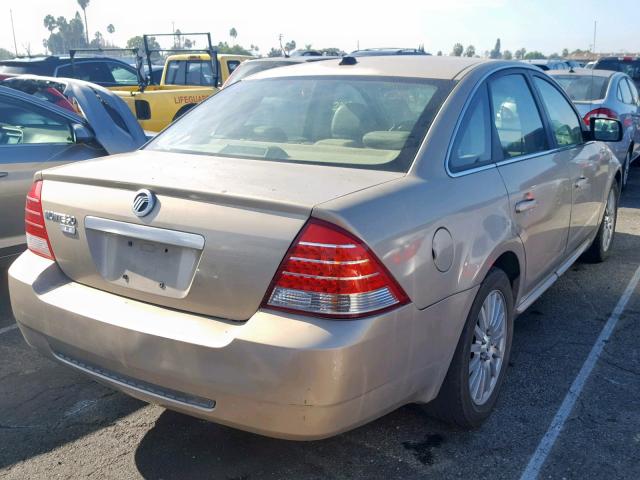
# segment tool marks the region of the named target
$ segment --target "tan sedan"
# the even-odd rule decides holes
[[[409,402],[432,403],[435,414],[465,427],[479,426],[495,405],[510,354],[514,317],[538,298],[582,254],[601,261],[612,248],[621,166],[604,142],[619,140],[622,126],[615,120],[594,118],[588,129],[558,85],[540,70],[520,63],[420,56],[340,59],[268,70],[237,83],[197,107],[139,151],[47,170],[38,175],[26,202],[27,251],[10,268],[11,305],[25,339],[44,354],[128,394],[185,413],[265,435],[295,439],[322,438],[351,429]]]

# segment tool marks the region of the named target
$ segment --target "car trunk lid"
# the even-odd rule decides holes
[[[401,177],[403,173],[330,167],[147,151],[143,151],[78,163],[44,171],[43,204],[51,244],[58,263],[67,276],[78,282],[120,295],[172,308],[233,320],[246,320],[257,310],[284,255],[317,204],[366,188]],[[136,191],[146,188],[155,195],[157,204],[147,216],[135,216],[132,208]]]

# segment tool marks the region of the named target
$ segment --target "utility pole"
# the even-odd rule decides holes
[[[597,60],[596,53],[596,42],[597,26],[597,22],[598,21],[594,20],[593,43],[593,49],[592,51],[594,55],[594,60]]]
[[[10,16],[12,29],[14,46],[15,54],[17,58],[18,55],[17,44],[16,40],[14,23],[13,18],[12,11],[10,8]]]

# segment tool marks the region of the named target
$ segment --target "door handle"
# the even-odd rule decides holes
[[[584,176],[580,176],[575,183],[575,188],[578,189],[582,188],[584,186],[588,183],[588,179]]]
[[[515,209],[516,213],[520,213],[534,209],[537,205],[537,200],[533,198],[529,198],[518,202],[515,205]]]
[[[8,176],[8,172],[0,172],[0,178],[6,177]]]

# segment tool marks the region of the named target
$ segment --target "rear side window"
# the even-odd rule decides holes
[[[492,162],[491,151],[491,130],[489,101],[486,86],[483,86],[475,95],[466,112],[461,123],[451,151],[449,162],[449,170],[454,173],[485,165]]]
[[[638,91],[633,82],[626,79],[624,80],[627,82],[631,92],[634,104],[638,104],[640,100],[639,98]]]
[[[113,76],[106,62],[79,62],[72,65],[71,64],[60,67],[57,72],[56,76],[74,78],[100,84],[115,84]]]
[[[496,128],[505,159],[541,152],[548,149],[547,140],[541,117],[538,110],[531,91],[524,76],[520,74],[509,74],[493,80],[490,85],[490,91],[493,110],[493,121]]]
[[[572,107],[562,94],[552,85],[548,82],[538,77],[534,77],[534,81],[539,92],[545,107],[548,113],[552,131],[558,146],[563,146],[576,145],[583,142],[582,132],[579,118],[574,111]]]
[[[137,75],[133,68],[128,68],[122,65],[115,63],[109,63],[108,66],[115,83],[119,85],[137,85]]]
[[[241,62],[238,60],[231,60],[227,61],[227,69],[228,67],[229,74],[233,73],[238,66],[239,66]]]
[[[633,104],[633,98],[628,84],[625,78],[622,78],[618,85],[618,96],[619,100],[626,104]]]

